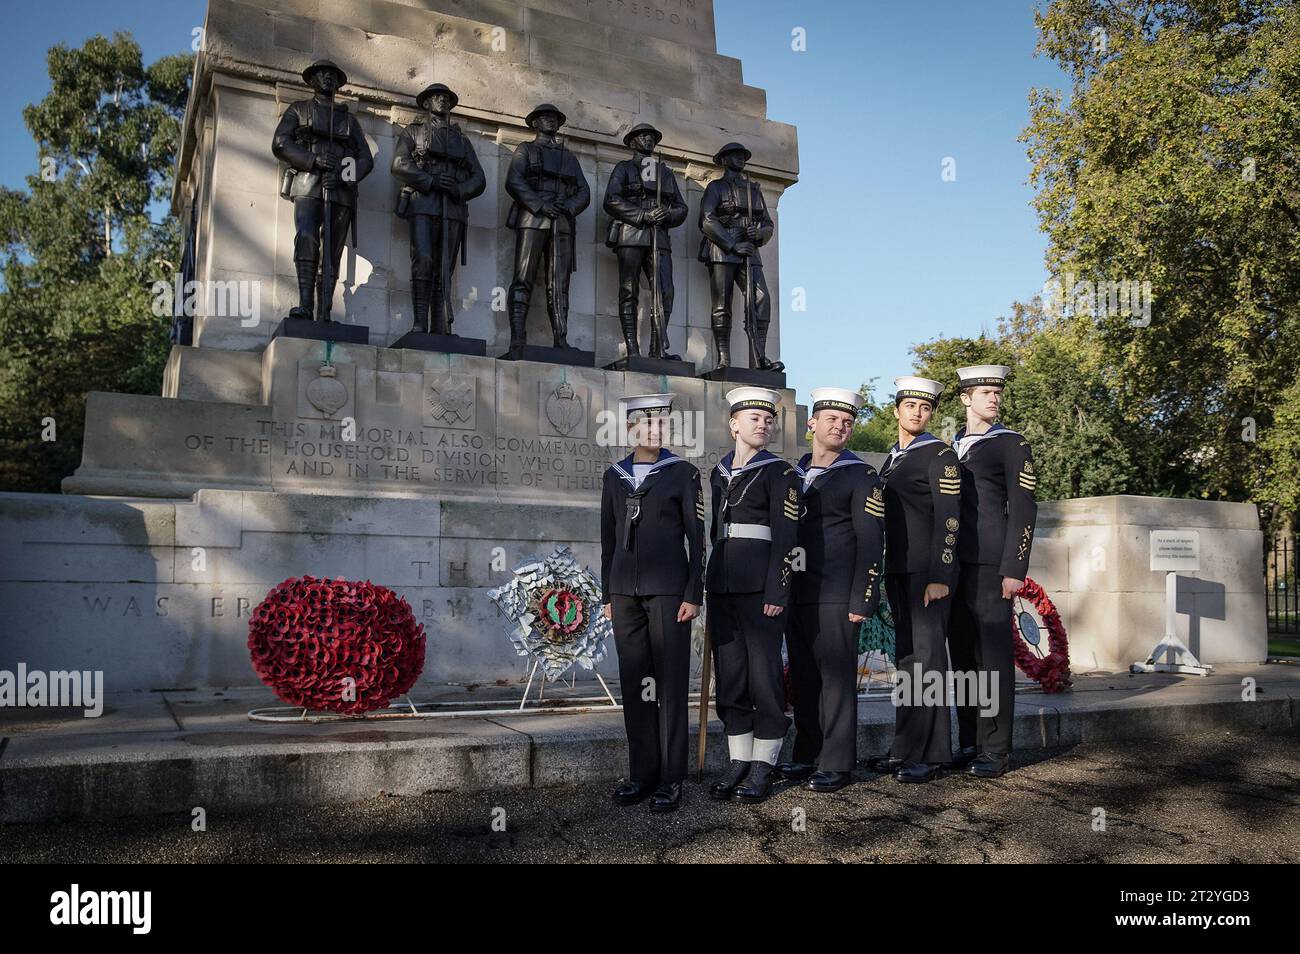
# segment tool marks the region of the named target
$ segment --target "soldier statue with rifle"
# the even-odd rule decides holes
[[[771,304],[758,249],[772,238],[774,227],[759,186],[743,174],[744,166],[752,154],[744,145],[733,141],[722,147],[713,160],[724,167],[725,173],[706,187],[700,205],[699,224],[702,237],[698,258],[709,268],[712,301],[711,326],[718,353],[717,372],[731,367],[730,346],[733,288],[741,284],[745,299],[745,329],[749,342],[750,368],[776,372],[785,370],[782,362],[770,360],[766,354],[766,339],[770,322]]]
[[[434,83],[419,93],[415,102],[427,115],[403,129],[397,141],[390,171],[402,185],[396,212],[410,221],[411,282],[414,311],[413,330],[446,335],[452,334],[451,278],[458,258],[464,264],[468,201],[482,194],[487,184],[483,170],[469,139],[449,117],[459,98],[445,84]]]
[[[663,134],[649,123],[634,125],[624,138],[624,143],[633,149],[635,157],[618,162],[611,174],[602,205],[611,218],[606,244],[617,253],[619,268],[619,317],[628,358],[639,354],[637,315],[641,273],[645,274],[651,285],[651,331],[649,357],[680,361],[680,356],[669,353],[668,328],[674,297],[670,229],[681,226],[689,212],[672,171],[654,152]]]
[[[516,232],[514,276],[508,290],[510,344],[504,358],[517,359],[524,355],[528,307],[539,268],[543,271],[547,292],[547,304],[555,349],[576,349],[568,340],[569,284],[575,265],[576,220],[590,202],[590,189],[576,156],[565,147],[558,133],[567,117],[553,104],[543,103],[530,112],[525,121],[537,134],[534,140],[522,143],[513,154],[504,186],[513,201],[507,217],[507,226]]]
[[[349,113],[347,106],[336,102],[335,93],[348,81],[345,72],[330,60],[318,60],[302,71],[303,80],[316,91],[311,99],[295,102],[286,109],[273,134],[272,152],[283,164],[280,195],[293,201],[295,222],[294,263],[298,282],[299,304],[290,310],[290,317],[328,322],[343,249],[350,229],[355,248],[357,187],[373,168],[373,158],[358,120]]]

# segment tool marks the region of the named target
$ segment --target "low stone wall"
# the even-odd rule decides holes
[[[0,493],[0,669],[103,669],[107,690],[255,685],[246,647],[248,616],[270,587],[291,575],[344,576],[388,585],[408,600],[429,634],[425,683],[516,680],[525,670],[505,635],[505,622],[487,596],[524,559],[565,543],[595,573],[599,566],[599,501],[538,503],[461,497],[362,497],[208,489],[182,500]],[[1195,528],[1201,535],[1202,573],[1178,579],[1179,633],[1205,663],[1260,661],[1267,651],[1259,521],[1252,505],[1137,497],[1104,497],[1041,504],[1030,574],[1047,589],[1068,628],[1074,670],[1121,669],[1145,656],[1163,634],[1164,578],[1146,567],[1150,528]],[[616,670],[612,644],[601,672]]]
[[[1199,533],[1201,571],[1195,574],[1179,574],[1177,592],[1178,634],[1204,664],[1263,661],[1268,651],[1263,565],[1263,538],[1254,504],[1120,495],[1040,503],[1029,574],[1046,589],[1060,613],[1069,635],[1071,660],[1074,671],[1125,669],[1132,662],[1144,660],[1165,633],[1165,573],[1149,570],[1151,529],[1192,529]]]
[[[20,660],[31,670],[102,669],[107,690],[257,685],[246,647],[249,614],[271,587],[288,577],[305,575],[373,580],[405,596],[429,636],[423,681],[439,683],[514,680],[525,670],[505,634],[505,620],[486,596],[488,588],[504,583],[524,557],[548,554],[558,543],[570,546],[578,560],[599,574],[599,503],[501,506],[498,502],[466,499],[359,498],[203,489],[190,502],[0,493],[0,615],[7,631],[0,643],[0,669],[13,671]]]

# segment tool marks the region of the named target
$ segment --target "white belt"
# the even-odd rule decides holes
[[[721,536],[723,539],[730,538],[743,538],[765,540],[770,541],[772,537],[771,528],[767,525],[735,523],[723,523]]]

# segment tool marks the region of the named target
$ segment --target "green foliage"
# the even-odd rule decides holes
[[[1049,237],[1048,265],[1054,275],[1092,281],[1150,281],[1154,300],[1149,326],[1118,313],[1091,316],[1073,341],[1099,346],[1098,381],[1112,396],[1124,428],[1141,435],[1141,445],[1130,443],[1129,468],[1136,467],[1134,490],[1221,499],[1254,499],[1296,508],[1300,449],[1292,435],[1300,413],[1295,382],[1300,373],[1300,5],[1242,0],[1056,0],[1038,16],[1041,50],[1061,64],[1075,82],[1068,98],[1052,90],[1033,90],[1030,126],[1025,130],[1042,227]],[[1242,440],[1253,422],[1260,440]]]
[[[892,404],[889,400],[877,401],[875,397],[876,378],[860,386],[859,392],[865,399],[847,446],[849,450],[866,452],[887,453],[896,441],[897,431],[896,424],[892,414]]]
[[[958,395],[956,368],[976,364],[1002,364],[1014,369],[1006,387],[1000,421],[1029,438],[1034,451],[1041,500],[1123,493],[1157,493],[1158,488],[1143,485],[1138,460],[1144,435],[1126,426],[1104,377],[1101,346],[1084,321],[1058,320],[1045,315],[1037,298],[1028,304],[1016,303],[1011,316],[1000,321],[996,337],[940,339],[915,346],[915,373],[946,385],[929,430],[949,441],[965,422],[965,410]],[[897,433],[890,413],[891,446]]]
[[[93,37],[77,50],[59,44],[47,54],[51,89],[45,99],[24,109],[24,121],[38,148],[37,172],[27,179],[27,190],[0,189],[0,429],[0,485],[7,489],[51,491],[79,463],[85,392],[92,390],[157,393],[168,348],[169,319],[151,314],[151,282],[171,278],[179,255],[175,220],[154,223],[149,209],[167,201],[192,63],[190,56],[168,56],[145,68],[138,45],[126,34],[111,38]],[[41,441],[42,420],[53,417],[58,440]]]

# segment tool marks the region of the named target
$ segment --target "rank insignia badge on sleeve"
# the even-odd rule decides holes
[[[873,489],[871,494],[865,502],[864,510],[868,515],[879,518],[884,518],[884,508],[883,493],[880,487],[878,486]]]
[[[1026,459],[1018,476],[1018,483],[1022,489],[1031,493],[1035,492],[1037,481],[1037,477],[1034,471],[1032,461]]]

